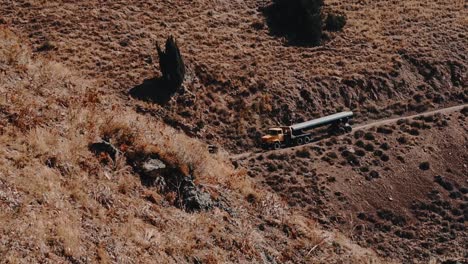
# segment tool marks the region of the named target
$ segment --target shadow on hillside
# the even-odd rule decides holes
[[[292,39],[287,34],[287,29],[283,24],[278,21],[278,12],[274,4],[271,4],[271,5],[261,8],[261,11],[266,19],[266,23],[269,30],[270,35],[274,36],[275,37],[286,37],[286,38],[290,43]]]
[[[286,41],[285,45],[300,47],[313,47],[320,46],[322,39],[327,40],[327,35],[322,33],[322,30],[315,28],[315,24],[319,24],[316,20],[320,20],[320,16],[312,16],[304,18],[305,14],[310,15],[308,12],[304,13],[301,7],[294,6],[297,9],[291,9],[287,10],[288,6],[283,3],[278,3],[265,6],[260,9],[266,19],[266,24],[269,30],[269,35],[279,38],[284,38]]]
[[[136,86],[129,91],[129,94],[134,98],[145,101],[150,102],[156,103],[162,105],[166,104],[170,100],[173,93],[170,88],[170,84],[166,80],[161,77],[156,78],[147,79],[141,84]]]

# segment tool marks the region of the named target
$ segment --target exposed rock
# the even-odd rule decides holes
[[[204,210],[210,210],[213,206],[213,202],[209,194],[202,191],[195,185],[192,178],[185,177],[182,186],[182,190],[181,195],[183,196],[178,199],[182,199],[183,204],[185,208],[185,210],[189,211]]]
[[[159,191],[165,194],[172,193],[176,194],[174,205],[187,211],[210,210],[213,206],[213,202],[209,194],[201,190],[194,182],[193,176],[186,176],[179,168],[171,166],[156,158],[149,158],[138,166],[138,170],[142,178],[142,182],[149,187],[157,187]]]
[[[161,161],[162,160],[156,159],[149,159],[141,165],[141,167],[144,173],[148,176],[156,178],[157,177],[160,175],[160,170],[165,169],[166,169],[166,164]]]

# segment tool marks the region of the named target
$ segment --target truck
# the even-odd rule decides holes
[[[329,126],[326,130],[330,135],[337,135],[347,133],[353,131],[349,123],[353,116],[353,112],[341,112],[327,116],[288,126],[273,127],[268,130],[267,134],[261,137],[262,148],[267,149],[279,149],[283,147],[290,147],[290,146],[306,144],[310,143],[316,134],[314,130],[318,128]]]

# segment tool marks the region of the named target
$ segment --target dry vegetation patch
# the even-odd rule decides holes
[[[445,105],[467,102],[466,85],[467,10],[462,1],[443,0],[434,2],[422,1],[325,1],[326,10],[346,15],[347,23],[343,32],[330,34],[332,40],[319,48],[291,47],[269,33],[261,8],[271,5],[271,1],[196,1],[177,0],[173,3],[145,1],[130,4],[125,0],[102,3],[89,0],[71,3],[31,1],[21,2],[4,1],[0,11],[5,22],[29,37],[35,50],[50,42],[54,44],[54,49],[40,53],[81,71],[87,76],[99,79],[107,88],[104,93],[127,92],[147,79],[155,77],[158,68],[154,41],[163,42],[170,33],[176,38],[187,67],[184,93],[177,96],[165,107],[137,102],[133,104],[143,112],[162,118],[167,124],[183,129],[186,133],[223,146],[227,144],[230,150],[241,151],[255,147],[255,140],[266,127],[279,124],[285,125],[348,108],[358,113],[357,120],[370,119],[421,111]]]
[[[461,261],[467,253],[463,246],[468,238],[463,231],[466,220],[466,181],[468,158],[466,150],[467,142],[466,134],[468,130],[465,112],[462,108],[460,112],[430,115],[398,121],[396,125],[389,125],[357,131],[350,135],[324,140],[313,145],[283,150],[253,158],[238,160],[239,166],[249,167],[249,175],[283,197],[289,205],[302,211],[306,211],[322,225],[336,227],[349,237],[363,246],[370,247],[377,251],[379,255],[417,263],[452,261]]]
[[[9,30],[0,28],[0,50],[5,60],[0,60],[0,116],[2,120],[0,128],[0,253],[7,263],[42,261],[84,263],[99,261],[121,263],[150,263],[156,260],[168,263],[201,262],[260,262],[265,259],[288,262],[303,262],[307,259],[322,259],[334,253],[328,248],[329,239],[323,244],[323,233],[314,221],[292,213],[289,208],[274,195],[262,189],[249,179],[245,170],[234,169],[224,151],[210,155],[207,145],[180,132],[147,115],[139,114],[124,104],[123,100],[107,94],[93,81],[86,80],[59,64],[40,56],[34,57],[26,45]],[[195,184],[208,192],[219,205],[208,211],[190,213],[170,205],[171,195],[162,193],[158,189],[144,185],[129,160],[130,154],[138,152],[147,155],[156,154],[168,164],[177,167],[182,173],[194,176]],[[116,148],[113,156],[97,155],[88,149],[90,145],[104,140]]]

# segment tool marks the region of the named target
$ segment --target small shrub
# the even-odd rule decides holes
[[[401,226],[405,225],[407,221],[405,217],[394,213],[394,212],[391,211],[386,209],[382,209],[377,211],[377,215],[382,219],[385,220],[390,221],[395,225]]]
[[[358,151],[357,149],[355,153],[357,153],[355,154],[361,157],[365,156],[365,151],[361,149],[358,149]]]
[[[434,115],[430,115],[428,116],[424,116],[419,119],[425,120],[423,121],[426,122],[432,123],[436,121],[436,117]]]
[[[420,162],[419,168],[424,171],[427,170],[431,169],[430,168],[430,163],[428,162],[422,162],[421,164]]]
[[[446,120],[441,120],[435,124],[439,127],[447,127],[448,125],[448,121]]]
[[[334,163],[333,162],[331,158],[327,156],[323,156],[321,159],[321,160],[329,163],[330,164]]]
[[[359,157],[354,154],[348,151],[346,151],[342,153],[343,157],[347,160],[350,165],[355,166],[359,166],[360,164]]]
[[[374,151],[374,145],[371,143],[367,143],[369,144],[366,144],[364,148],[365,148],[366,151]]]
[[[415,234],[414,231],[398,230],[394,233],[398,236],[402,238],[409,239],[413,239],[415,238]]]
[[[402,136],[403,137],[400,137],[396,140],[401,144],[407,144],[408,143],[408,139],[406,137]]]
[[[394,131],[390,128],[384,127],[378,127],[377,130],[378,133],[385,134],[392,134],[393,132]]]
[[[380,157],[381,160],[385,162],[389,161],[389,159],[390,159],[388,155],[384,154],[383,153]]]
[[[450,198],[455,199],[459,199],[463,197],[463,196],[460,192],[456,191],[452,192],[451,192],[449,196]]]
[[[400,125],[408,123],[409,122],[405,119],[400,119],[397,121],[397,125]]]
[[[459,189],[462,194],[467,194],[468,192],[468,188],[464,187],[463,187]]]
[[[419,130],[415,129],[411,129],[407,132],[410,134],[414,136],[416,136],[420,135]]]
[[[355,132],[354,135],[355,139],[358,139],[363,137],[365,133],[361,130],[359,130]]]
[[[461,111],[461,112],[464,116],[468,116],[468,107],[464,107]]]
[[[39,52],[49,51],[57,49],[56,45],[52,42],[48,40],[44,42],[37,50]]]
[[[267,170],[270,172],[278,171],[277,170],[278,168],[277,167],[273,162],[269,162],[265,165],[267,166]]]
[[[405,160],[403,156],[399,155],[398,157],[397,155],[397,160],[398,160],[403,163],[405,163]]]
[[[380,175],[376,170],[375,172],[374,170],[369,173],[369,174],[371,178],[376,179],[374,178],[379,178],[380,176]]]
[[[246,198],[247,201],[252,204],[256,202],[258,199],[257,195],[253,193],[251,193],[247,195]]]
[[[440,185],[446,190],[449,191],[453,191],[453,189],[454,189],[452,184],[443,177],[439,175],[435,177],[435,182],[436,182]]]
[[[333,14],[329,13],[327,17],[325,23],[325,29],[329,31],[341,31],[346,24],[346,17],[342,15],[338,14]]]
[[[390,148],[389,144],[387,143],[382,143],[380,146],[381,149],[385,150],[389,150]]]
[[[417,129],[422,129],[424,124],[421,122],[412,122],[411,121],[410,126]]]
[[[371,132],[367,132],[364,136],[365,139],[368,140],[374,140],[375,138],[375,137]]]
[[[274,153],[272,153],[268,155],[267,158],[271,160],[283,160],[286,158],[282,156],[282,155]],[[306,151],[308,150],[303,150]]]
[[[338,157],[338,155],[334,152],[329,152],[325,155],[328,155],[326,156],[332,159],[337,159]]]
[[[359,141],[356,141],[355,145],[361,148],[364,148],[365,147],[365,143],[361,140],[357,140]]]
[[[262,30],[264,27],[265,26],[263,22],[261,21],[255,21],[257,22],[253,22],[251,25],[253,29],[254,28],[256,30]]]

